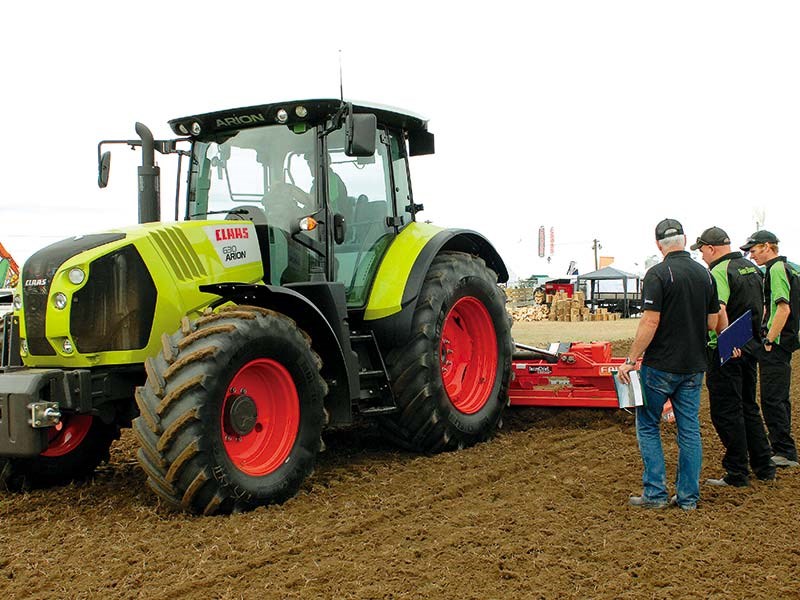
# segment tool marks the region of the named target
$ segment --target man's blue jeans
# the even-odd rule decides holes
[[[643,497],[648,501],[659,503],[668,501],[669,497],[666,485],[666,471],[660,432],[660,426],[663,407],[667,399],[671,399],[677,427],[678,461],[676,480],[677,501],[681,507],[692,508],[697,504],[700,494],[699,480],[702,462],[702,449],[699,420],[700,395],[703,378],[703,372],[687,374],[670,373],[642,365],[640,373],[645,399],[645,405],[636,409],[636,432],[643,464]]]

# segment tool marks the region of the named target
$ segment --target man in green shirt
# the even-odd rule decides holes
[[[771,461],[772,454],[757,400],[757,359],[749,350],[757,341],[747,345],[740,357],[732,358],[721,366],[716,330],[708,333],[709,366],[706,376],[712,422],[726,451],[721,463],[726,472],[721,478],[705,480],[707,485],[744,487],[749,485],[750,466],[759,480],[774,480],[776,467]],[[712,227],[705,230],[690,248],[700,251],[715,280],[721,311],[721,323],[731,323],[750,311],[753,340],[759,340],[763,306],[763,277],[761,271],[739,252],[732,251],[729,235],[720,227]]]
[[[787,264],[786,256],[779,256],[779,240],[774,233],[764,230],[754,232],[740,249],[749,253],[755,263],[766,268],[763,287],[765,308],[761,328],[763,343],[758,352],[761,380],[761,401],[773,454],[772,461],[779,467],[795,467],[799,466],[796,445],[791,433],[791,405],[790,394],[791,372],[791,355],[800,345],[798,338],[798,325],[800,321],[800,274]]]

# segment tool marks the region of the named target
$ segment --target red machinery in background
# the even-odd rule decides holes
[[[562,279],[556,279],[545,282],[544,287],[545,294],[549,295],[553,295],[562,290],[568,298],[572,298],[575,292],[575,279],[564,278]]]

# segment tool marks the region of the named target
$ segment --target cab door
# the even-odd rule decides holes
[[[345,223],[344,241],[340,244],[334,244],[334,280],[344,283],[348,307],[357,307],[365,304],[378,264],[398,229],[395,217],[395,199],[388,133],[379,127],[377,132],[376,151],[373,156],[365,158],[347,157],[344,152],[344,136],[342,130],[332,133],[327,140],[328,175],[327,180],[330,211],[343,215]]]

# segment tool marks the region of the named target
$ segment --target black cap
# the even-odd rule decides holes
[[[775,234],[766,230],[759,230],[751,234],[746,243],[739,247],[744,251],[748,251],[755,245],[766,243],[772,243],[776,244],[780,242]]]
[[[657,241],[670,237],[682,234],[684,233],[682,226],[679,221],[672,219],[664,219],[656,225],[655,233],[655,237]]]
[[[690,246],[691,250],[696,250],[704,245],[715,246],[722,246],[729,245],[731,241],[727,233],[719,227],[714,226],[705,230],[704,230],[700,237],[697,238],[696,243]]]

